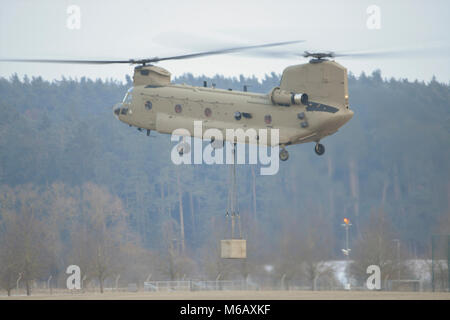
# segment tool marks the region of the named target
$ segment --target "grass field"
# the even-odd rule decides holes
[[[47,293],[36,293],[29,297],[22,295],[13,296],[9,297],[2,295],[0,299],[6,299],[10,300],[21,299],[44,300],[450,300],[450,293],[441,292],[437,293],[427,292],[387,292],[365,291],[286,291],[269,290],[265,291],[192,291],[152,292],[107,292],[102,294],[98,293],[57,293],[51,295]]]

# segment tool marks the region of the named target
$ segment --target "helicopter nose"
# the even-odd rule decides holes
[[[116,118],[119,119],[120,110],[121,104],[119,103],[113,106],[113,113]]]

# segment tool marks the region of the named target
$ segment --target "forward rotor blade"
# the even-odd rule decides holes
[[[47,59],[0,59],[0,61],[5,62],[21,62],[42,63],[54,63],[75,64],[106,64],[127,63],[134,63],[134,61],[132,60],[69,60]]]
[[[260,58],[281,59],[297,59],[304,56],[303,55],[300,50],[299,52],[298,50],[294,52],[292,51],[281,51],[277,50],[277,51],[272,50],[268,51],[263,51],[256,50],[254,51],[243,52],[242,55],[251,57]]]
[[[281,46],[297,43],[304,42],[304,40],[281,42],[257,45],[236,47],[189,54],[158,58],[158,57],[151,58],[145,59],[140,59],[132,60],[134,59],[124,60],[69,60],[47,59],[0,59],[0,62],[14,62],[49,63],[79,64],[116,64],[120,63],[135,64],[140,64],[153,63],[161,61],[172,60],[179,60],[214,55],[238,52],[247,50]]]
[[[148,63],[169,60],[177,60],[194,58],[198,57],[214,55],[230,53],[239,52],[247,50],[257,49],[264,48],[281,46],[303,42],[306,40],[296,40],[298,41],[293,41],[273,43],[257,45],[249,46],[244,46],[224,49],[208,51],[190,54],[180,55],[176,56],[159,58],[157,57],[152,59],[148,59]]]

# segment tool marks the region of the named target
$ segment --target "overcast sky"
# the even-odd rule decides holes
[[[173,55],[225,47],[304,39],[305,43],[282,48],[289,51],[320,50],[347,51],[352,50],[416,49],[425,48],[427,55],[409,55],[403,58],[359,59],[341,58],[336,60],[358,75],[363,71],[369,73],[378,68],[382,70],[383,77],[408,78],[429,81],[434,74],[439,81],[448,83],[450,79],[449,39],[450,23],[450,0],[414,1],[383,1],[379,0],[337,1],[263,1],[243,1],[223,0],[191,1],[95,0],[42,0],[38,1],[14,0],[0,0],[0,58],[123,59]],[[194,74],[212,76],[218,73],[227,76],[254,75],[260,78],[273,71],[279,73],[287,66],[307,61],[301,58],[280,59],[257,58],[234,54],[178,61],[167,61],[157,64],[167,69],[175,76],[190,72]],[[132,65],[101,65],[97,66],[0,62],[0,76],[8,77],[12,74],[35,76],[40,75],[49,80],[70,77],[112,78],[123,80],[126,74],[132,74]],[[80,10],[80,28],[70,29],[67,24],[74,28],[74,15],[67,12],[69,5],[76,5]],[[376,5],[380,10],[379,20],[366,10],[372,5]],[[380,29],[368,29],[368,19],[372,28],[379,21]]]

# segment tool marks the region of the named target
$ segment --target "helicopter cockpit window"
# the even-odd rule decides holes
[[[127,92],[124,98],[123,103],[124,104],[131,104],[132,100],[132,95],[133,87],[131,87]]]

